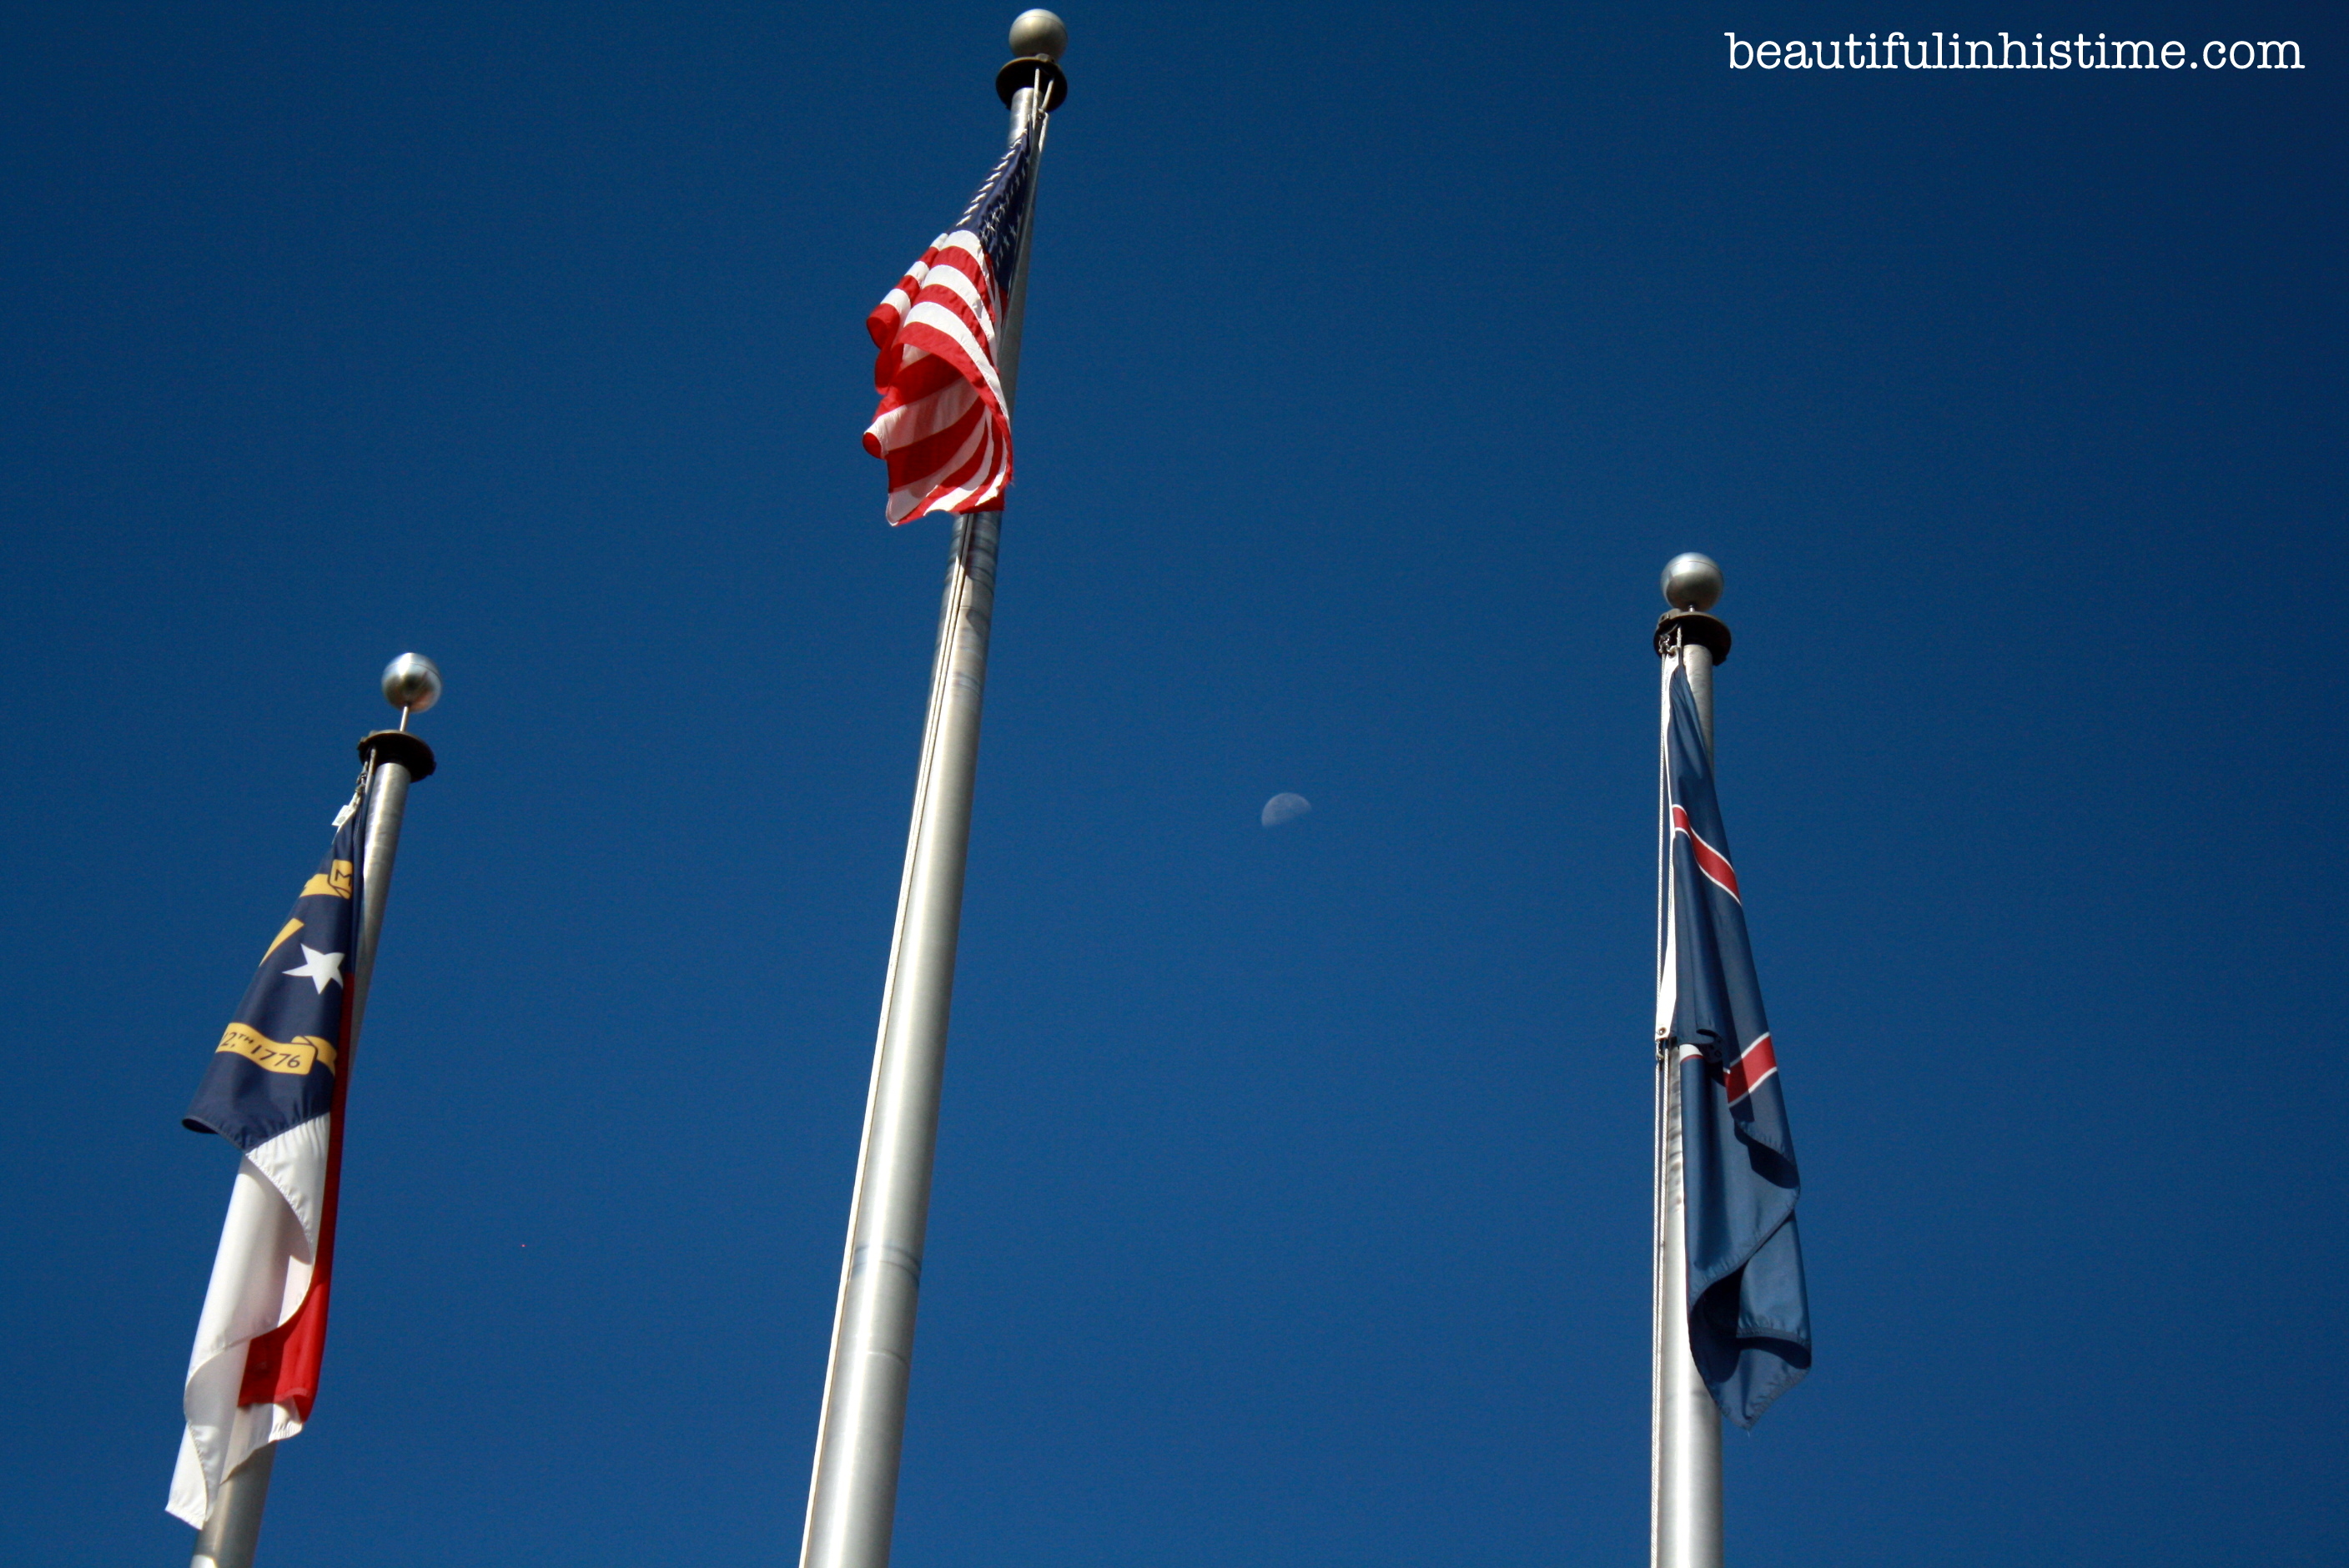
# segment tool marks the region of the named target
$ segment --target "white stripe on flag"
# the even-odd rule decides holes
[[[905,327],[926,326],[935,330],[958,348],[978,372],[997,406],[1000,407],[1001,388],[990,350],[980,347],[965,321],[943,305],[929,300],[918,300],[905,317]]]
[[[227,1475],[261,1446],[299,1433],[304,1422],[284,1404],[239,1408],[248,1343],[290,1319],[307,1295],[316,1253],[316,1222],[322,1202],[329,1117],[321,1115],[263,1144],[241,1161],[194,1341],[183,1400],[186,1425],[166,1511],[201,1529]]]
[[[957,380],[914,402],[899,406],[876,418],[868,430],[881,443],[885,455],[946,429],[980,402],[979,395],[967,381]]]

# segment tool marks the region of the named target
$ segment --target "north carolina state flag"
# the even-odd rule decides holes
[[[326,1328],[344,1106],[349,1068],[347,970],[355,962],[363,814],[352,810],[340,818],[332,845],[267,950],[214,1053],[184,1125],[227,1138],[243,1154],[198,1327],[182,1400],[187,1424],[167,1506],[170,1512],[199,1529],[207,1522],[223,1480],[258,1448],[302,1431],[315,1398]]]

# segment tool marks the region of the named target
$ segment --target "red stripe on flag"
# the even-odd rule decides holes
[[[1748,1047],[1743,1056],[1723,1073],[1723,1082],[1732,1105],[1745,1098],[1777,1070],[1771,1036],[1765,1033]]]
[[[1691,841],[1695,860],[1699,869],[1707,878],[1742,903],[1736,875],[1729,861],[1693,832],[1685,810],[1676,804],[1671,808],[1674,830],[1686,833]]]
[[[915,404],[946,387],[966,382],[968,378],[951,360],[925,352],[910,356],[894,344],[890,352],[898,359],[889,366],[888,380],[880,387],[884,396],[876,416],[892,408]]]
[[[903,482],[929,476],[942,468],[966,445],[973,428],[989,414],[985,405],[974,402],[962,416],[940,430],[875,455],[886,458],[893,488]]]
[[[287,1322],[247,1343],[245,1366],[238,1396],[239,1405],[284,1404],[293,1408],[297,1418],[306,1421],[316,1396],[327,1323],[330,1278],[326,1271],[316,1274],[299,1309]]]
[[[274,1329],[248,1342],[238,1405],[281,1404],[293,1408],[297,1418],[307,1421],[316,1394],[327,1327],[333,1257],[336,1228],[343,1130],[348,1082],[355,1052],[347,1043],[330,1101],[326,1161],[316,1255],[309,1287],[295,1315]],[[352,1041],[348,998],[344,1004],[342,1039]]]

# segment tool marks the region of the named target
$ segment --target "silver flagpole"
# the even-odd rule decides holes
[[[988,511],[958,517],[942,606],[930,697],[860,1153],[803,1534],[802,1568],[884,1568],[889,1557],[967,855],[1001,513]],[[1016,57],[999,72],[997,86],[1009,110],[1011,141],[1066,94],[1057,60],[1066,48],[1066,27],[1051,12],[1031,9],[1014,20],[1009,40]],[[1020,254],[997,343],[997,365],[1008,416],[1015,391],[1037,185],[1031,171]]]
[[[430,660],[409,653],[393,661],[383,675],[385,697],[401,710],[400,728],[369,734],[357,744],[360,754],[370,764],[365,808],[367,813],[362,848],[357,947],[348,974],[350,1016],[348,1037],[342,1047],[346,1062],[353,1062],[390,886],[409,783],[430,774],[437,765],[430,748],[419,738],[405,732],[409,715],[430,708],[442,693],[441,675]],[[194,1546],[190,1568],[252,1568],[274,1466],[275,1443],[259,1449],[227,1477]]]
[[[1723,1554],[1720,1416],[1689,1349],[1679,1054],[1661,1038],[1660,1019],[1654,1100],[1653,1280],[1651,1330],[1651,1568],[1722,1568]],[[1661,661],[1662,723],[1669,727],[1670,679],[1676,669],[1687,675],[1710,756],[1713,743],[1713,676],[1715,664],[1727,656],[1730,640],[1727,626],[1706,613],[1723,590],[1719,567],[1704,555],[1682,554],[1665,568],[1662,589],[1672,610],[1659,622],[1653,642]],[[1658,985],[1662,986],[1671,922],[1666,784],[1660,748],[1658,930]]]
[[[274,1442],[260,1448],[225,1479],[206,1522],[198,1534],[190,1568],[251,1568],[266,1499],[276,1449]]]

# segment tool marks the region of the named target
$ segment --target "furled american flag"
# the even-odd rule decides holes
[[[886,516],[893,525],[918,515],[999,510],[1013,474],[1009,412],[997,366],[997,339],[1018,271],[1041,122],[1018,136],[953,229],[937,238],[866,320],[876,347],[875,385],[883,397],[863,440],[867,451],[886,460],[889,486]]]

